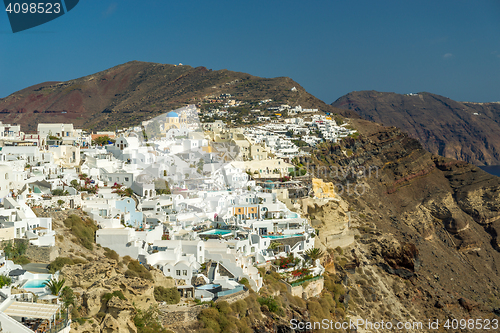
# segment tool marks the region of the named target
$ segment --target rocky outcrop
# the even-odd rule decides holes
[[[137,278],[127,278],[123,273],[126,267],[112,259],[102,258],[99,260],[84,264],[63,267],[60,272],[66,280],[67,285],[71,286],[75,293],[79,295],[77,302],[80,314],[100,322],[97,332],[109,332],[138,333],[133,321],[137,309],[146,310],[158,304],[154,297],[154,286],[174,287],[174,281],[165,277],[160,271],[151,270],[154,281]],[[79,325],[75,323],[72,328],[79,332],[87,332],[87,325]]]
[[[440,221],[448,231],[456,234],[469,228],[469,221],[471,218],[460,208],[450,192],[440,192],[442,193],[437,193],[430,197],[424,200],[423,205],[425,207],[429,210],[432,216]]]

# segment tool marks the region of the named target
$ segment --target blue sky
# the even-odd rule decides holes
[[[353,90],[373,90],[403,93],[426,91],[439,94],[456,100],[477,102],[500,101],[500,1],[421,1],[356,0],[348,1],[298,1],[292,0],[242,1],[94,0],[82,0],[73,10],[53,21],[26,31],[12,34],[6,12],[0,13],[0,98],[31,85],[46,81],[63,81],[87,75],[133,60],[207,67],[216,70],[227,69],[265,77],[289,76],[312,94],[328,103]]]

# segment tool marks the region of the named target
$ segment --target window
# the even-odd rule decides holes
[[[176,275],[179,276],[181,275],[181,271],[180,270],[176,270]]]
[[[125,177],[125,181],[129,182],[127,181],[129,181],[129,177]]]
[[[170,272],[170,268],[166,270],[168,271],[166,272]]]
[[[187,276],[187,270],[183,270],[183,275],[186,276]]]

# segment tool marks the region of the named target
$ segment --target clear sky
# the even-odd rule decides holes
[[[105,0],[82,0],[73,10],[53,21],[26,31],[12,34],[6,12],[0,12],[0,98],[31,85],[46,81],[63,81],[91,74],[132,60],[206,67],[215,70],[224,68],[265,77],[289,76],[311,93],[329,104],[352,90],[373,90],[403,93],[427,91],[461,101],[487,102],[500,100],[500,1],[433,0],[429,1],[349,0],[297,1],[293,0],[233,1]]]

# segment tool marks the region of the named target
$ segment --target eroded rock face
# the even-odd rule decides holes
[[[154,295],[154,284],[169,287],[174,285],[173,280],[165,277],[158,271],[151,271],[156,278],[155,282],[138,278],[126,278],[119,269],[115,260],[104,259],[86,264],[70,266],[64,266],[61,272],[68,284],[72,286],[77,293],[81,295],[81,314],[87,317],[99,318],[98,313],[106,314],[96,329],[92,326],[90,331],[88,325],[74,326],[75,332],[121,332],[126,333],[137,332],[133,319],[137,309],[146,310],[151,306],[157,305]],[[120,292],[124,297],[111,296],[114,292]]]
[[[160,286],[166,288],[171,288],[175,286],[175,282],[173,278],[167,277],[159,270],[154,269],[150,271],[153,277],[155,287],[159,287]]]
[[[483,224],[489,224],[500,220],[500,187],[497,183],[490,186],[484,187],[469,186],[459,190],[456,196],[457,202],[461,209],[472,217],[477,223]]]
[[[419,252],[415,244],[400,242],[394,238],[392,238],[390,234],[381,238],[380,241],[371,245],[372,254],[379,259],[379,266],[391,274],[395,274],[401,277],[406,278],[412,277],[419,267],[420,263],[418,257]]]
[[[469,227],[470,216],[464,213],[457,204],[457,203],[449,192],[439,193],[424,201],[423,205],[430,210],[432,216],[442,221],[443,224],[449,232],[456,233],[467,230]]]
[[[97,282],[109,279],[117,275],[116,269],[117,265],[116,261],[105,258],[90,263],[66,266],[61,269],[61,273],[66,280],[67,285],[75,287],[79,287],[83,289],[87,289]]]

